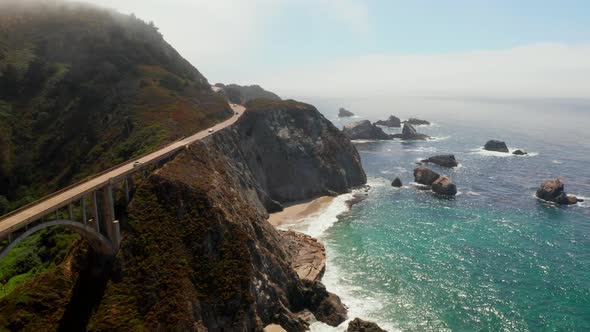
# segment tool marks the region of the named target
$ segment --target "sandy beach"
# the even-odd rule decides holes
[[[335,199],[331,196],[323,196],[315,199],[297,202],[285,206],[284,210],[280,212],[270,214],[269,219],[268,219],[271,224],[276,227],[303,219],[321,212]]]

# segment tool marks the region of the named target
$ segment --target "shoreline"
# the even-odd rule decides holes
[[[320,214],[334,201],[335,197],[331,196],[322,196],[316,198],[302,201],[294,202],[285,206],[283,211],[270,214],[268,220],[274,227],[278,228],[285,225],[292,224],[296,224],[307,218]]]

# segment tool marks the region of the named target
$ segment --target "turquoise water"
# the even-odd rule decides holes
[[[327,245],[328,267],[324,281],[329,289],[339,294],[350,308],[351,315],[376,321],[390,329],[411,331],[590,331],[590,201],[579,206],[558,208],[544,204],[532,196],[543,179],[563,176],[568,193],[590,197],[590,137],[586,128],[590,123],[590,103],[579,101],[521,102],[517,101],[405,100],[397,104],[364,101],[348,106],[372,120],[397,113],[402,117],[415,116],[434,121],[435,125],[418,129],[438,139],[426,142],[403,143],[398,141],[357,143],[372,188],[364,201],[347,210],[341,197],[325,214],[310,219],[302,230],[320,238]],[[455,199],[441,199],[412,185],[412,173],[416,160],[440,153],[454,153],[461,164],[459,168],[451,170],[431,166],[435,170],[452,178],[458,186],[459,194]],[[480,147],[489,139],[505,139],[511,149],[522,148],[531,153],[528,157],[505,156],[481,151]],[[338,125],[344,124],[333,117],[333,110],[341,101],[319,102],[319,109]],[[399,175],[405,186],[400,190],[390,187],[390,181]],[[405,106],[404,111],[382,112],[382,109]],[[313,330],[325,330],[327,326],[316,324]],[[451,109],[455,112],[442,113],[441,109]]]

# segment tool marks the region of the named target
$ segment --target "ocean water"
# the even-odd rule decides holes
[[[363,201],[349,208],[346,202],[353,194],[341,195],[322,213],[292,227],[321,239],[327,247],[328,263],[324,281],[329,290],[338,294],[349,307],[349,318],[359,317],[374,321],[391,331],[590,331],[590,200],[573,207],[554,207],[534,198],[534,191],[544,179],[563,177],[567,193],[590,199],[590,100],[526,100],[427,98],[408,98],[319,100],[300,98],[313,104],[339,127],[352,120],[342,120],[335,117],[337,108],[343,106],[358,114],[358,119],[384,119],[391,114],[404,118],[412,116],[432,121],[434,125],[417,127],[418,131],[434,136],[434,140],[422,142],[383,141],[375,142],[356,142],[371,188]],[[432,165],[437,172],[451,177],[458,187],[459,193],[455,199],[442,199],[414,185],[412,172],[417,160],[441,153],[454,153],[461,165],[456,169],[445,169]],[[486,152],[480,148],[489,139],[505,140],[511,150],[518,148],[528,151],[531,155],[523,157]],[[335,329],[316,322],[311,329],[315,331],[345,330],[347,323]],[[398,175],[405,185],[402,189],[391,188],[390,183]]]

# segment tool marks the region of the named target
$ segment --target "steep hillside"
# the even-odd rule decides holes
[[[56,1],[33,5],[16,5],[18,0],[0,2],[0,214],[24,204],[91,174],[124,161],[175,139],[191,134],[231,115],[231,111],[221,97],[211,92],[207,80],[166,42],[153,24],[148,24],[132,16],[126,16],[85,5],[60,4]]]
[[[250,101],[256,99],[265,99],[277,101],[282,100],[279,96],[272,92],[265,90],[258,85],[242,86],[236,84],[232,84],[226,85],[219,83],[215,84],[215,86],[221,89],[220,92],[225,95],[228,100],[233,103],[238,104],[245,104]]]
[[[115,269],[105,278],[96,277],[95,283],[82,277],[91,273],[70,264],[81,260],[70,258],[57,269],[46,273],[0,300],[0,327],[13,328],[10,317],[19,317],[17,327],[59,327],[65,330],[75,330],[82,326],[90,331],[137,330],[219,331],[258,331],[271,322],[279,324],[291,331],[303,331],[307,325],[303,317],[313,315],[319,320],[336,326],[346,318],[346,310],[336,295],[327,292],[322,283],[300,277],[294,269],[294,243],[276,230],[266,221],[268,208],[295,199],[303,199],[331,192],[344,192],[366,181],[355,147],[312,106],[292,101],[279,102],[262,100],[251,106],[237,123],[198,143],[154,173],[137,190],[128,209],[129,217],[125,223],[121,248],[115,260]],[[44,298],[56,308],[51,311],[37,309]],[[99,289],[88,295],[88,288],[99,285]]]

